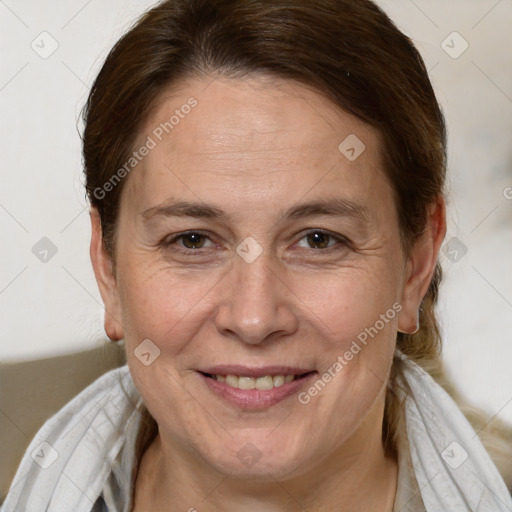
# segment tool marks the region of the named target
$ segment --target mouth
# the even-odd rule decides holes
[[[223,374],[214,374],[203,372],[199,372],[206,377],[225,384],[230,387],[243,390],[255,390],[265,391],[280,387],[291,382],[306,378],[310,375],[317,372],[313,371],[297,374],[268,374],[258,377],[254,377],[245,375]]]
[[[308,385],[311,380],[318,372],[314,370],[308,370],[286,367],[247,368],[243,367],[224,366],[198,371],[197,372],[202,381],[213,394],[223,399],[233,406],[246,410],[259,410],[268,408],[295,394],[302,388]]]

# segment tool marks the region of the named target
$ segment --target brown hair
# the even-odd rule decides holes
[[[443,195],[446,161],[446,133],[444,119],[433,90],[423,60],[409,38],[400,31],[382,10],[369,0],[170,0],[161,3],[146,13],[117,43],[109,54],[93,86],[83,113],[85,124],[83,151],[87,192],[91,205],[99,210],[105,245],[115,264],[115,237],[121,192],[126,178],[106,194],[97,194],[129,158],[144,122],[164,89],[190,77],[220,76],[241,78],[250,72],[294,80],[313,88],[343,109],[376,128],[382,136],[382,153],[386,173],[394,190],[404,251],[406,254],[425,228],[428,207]],[[397,347],[434,374],[439,371],[440,335],[434,310],[442,270],[438,265],[420,311],[420,331],[412,335],[398,334]],[[391,388],[387,395],[383,439],[387,450],[393,450],[400,425],[401,406]],[[399,362],[394,361],[391,380],[396,381],[401,373]]]

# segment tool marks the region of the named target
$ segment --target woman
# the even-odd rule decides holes
[[[15,478],[3,510],[9,511],[318,510],[385,511],[512,510],[509,490],[475,432],[441,385],[440,342],[434,308],[441,276],[437,258],[446,229],[443,193],[446,161],[444,121],[422,60],[408,38],[370,0],[253,0],[171,0],[152,9],[114,46],[94,84],[84,112],[83,154],[92,225],[91,258],[105,307],[105,329],[111,340],[125,340],[127,366],[104,375],[47,422],[31,444]]]

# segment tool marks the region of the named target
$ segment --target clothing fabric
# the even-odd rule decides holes
[[[45,423],[30,444],[22,460],[2,508],[1,512],[130,512],[131,470],[134,462],[136,437],[141,417],[139,409],[142,402],[132,380],[127,365],[107,373],[94,382]]]
[[[439,512],[443,511],[458,512],[499,512],[512,511],[512,498],[501,476],[472,427],[448,393],[427,373],[401,353],[396,353],[405,363],[405,378],[411,392],[399,391],[405,399],[407,434],[415,475],[427,512]]]
[[[133,383],[128,366],[108,372],[88,387],[45,423],[30,444],[22,460],[1,512],[131,512],[132,470],[135,460],[135,446],[141,419],[140,409],[142,401]],[[512,512],[512,499],[502,479],[472,428],[451,398],[432,378],[411,361],[407,361],[405,378],[412,391],[405,395],[406,419],[410,450],[401,450],[399,454],[399,476],[394,512]]]

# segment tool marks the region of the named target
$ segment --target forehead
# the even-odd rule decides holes
[[[231,203],[237,199],[248,207],[252,196],[256,199],[274,195],[278,203],[283,195],[320,194],[338,189],[351,194],[369,192],[382,193],[382,188],[388,188],[381,161],[380,140],[378,132],[362,121],[338,108],[322,95],[296,82],[262,76],[234,80],[222,78],[208,80],[190,79],[162,94],[140,132],[136,148],[145,145],[152,147],[136,166],[127,183],[131,204],[134,200],[139,208],[163,201],[178,190],[198,200],[232,191]]]

